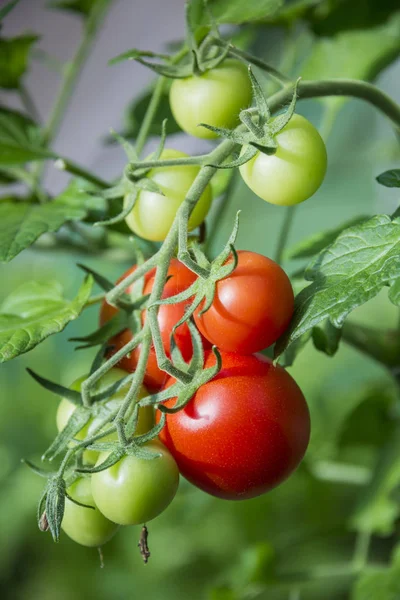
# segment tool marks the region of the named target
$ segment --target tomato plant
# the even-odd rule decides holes
[[[195,322],[204,337],[224,351],[251,354],[268,347],[278,339],[287,328],[293,313],[294,297],[289,278],[278,264],[268,258],[256,253],[247,251],[239,251],[237,268],[226,278],[218,281],[213,301],[209,309],[201,315],[204,302],[195,312]]]
[[[327,167],[327,155],[324,142],[316,128],[306,119],[300,115],[294,114],[287,125],[276,136],[277,150],[272,156],[259,151],[252,159],[240,166],[240,172],[244,181],[254,193],[264,200],[272,204],[288,206],[300,203],[311,197],[321,185],[324,179]],[[247,150],[243,146],[242,155]]]
[[[204,73],[181,79],[175,79],[171,85],[170,94],[170,101],[171,109],[175,119],[182,129],[191,135],[201,138],[211,139],[216,137],[215,133],[198,125],[203,123],[218,127],[224,127],[231,128],[238,124],[240,111],[247,108],[251,104],[252,92],[245,63],[233,59],[227,59],[215,68]]]
[[[98,473],[92,474],[92,491],[94,500],[102,513],[113,522],[123,525],[133,525],[147,522],[156,517],[166,509],[175,496],[179,482],[179,472],[175,461],[167,449],[157,442],[153,442],[144,447],[150,452],[154,454],[155,458],[145,459],[134,456],[126,456],[109,468]],[[107,458],[107,454],[101,454],[98,460],[98,465]]]
[[[105,52],[95,54],[88,79],[78,77],[113,0],[68,0],[53,2],[56,10],[68,10],[81,21],[82,41],[65,65],[53,58],[47,33],[14,35],[18,13],[31,22],[32,4],[7,0],[0,9],[0,88],[9,94],[0,108],[0,181],[5,190],[0,199],[0,262],[5,263],[0,307],[0,363],[22,358],[2,370],[5,402],[0,406],[0,516],[2,539],[13,542],[0,556],[2,588],[21,598],[42,589],[37,573],[58,574],[54,587],[46,578],[46,595],[63,597],[63,575],[80,581],[73,594],[92,595],[80,564],[76,579],[67,553],[68,569],[48,567],[46,543],[42,548],[25,523],[35,481],[16,470],[20,457],[45,483],[38,491],[38,527],[58,542],[62,527],[75,541],[94,546],[106,540],[119,524],[143,524],[165,510],[177,492],[179,471],[187,480],[167,516],[150,525],[158,558],[145,588],[135,568],[135,592],[146,596],[222,598],[268,597],[335,600],[339,598],[390,600],[396,593],[400,552],[397,531],[399,517],[400,345],[400,234],[398,138],[385,139],[391,124],[395,134],[400,129],[400,106],[395,99],[396,57],[400,56],[398,1],[332,0],[285,2],[278,0],[187,0],[184,5],[186,32],[171,29],[184,15],[172,15],[173,3],[159,3],[147,26],[139,20],[149,3],[118,24],[118,40],[137,38],[137,22],[150,40],[155,15],[160,23],[153,50],[128,49],[108,62],[118,63],[129,90],[145,79],[144,67],[158,74],[120,116],[121,89],[99,70]],[[60,88],[50,114],[35,101],[47,94],[45,75],[26,77],[32,58],[59,72]],[[46,440],[53,417],[35,395],[36,384],[60,397],[55,438],[42,453],[39,436]],[[130,550],[137,542],[144,563],[150,558],[146,526],[124,532]],[[104,163],[84,151],[92,145],[93,123],[103,127],[94,137],[106,140]],[[66,109],[79,79],[79,99],[91,98],[90,110],[81,115]],[[51,371],[64,381],[79,365],[86,374],[69,387],[45,378]],[[376,85],[373,80],[390,64],[393,70]],[[17,585],[20,563],[32,566]],[[130,597],[132,589],[112,590],[115,597]],[[255,499],[250,503],[220,503],[221,499]],[[69,40],[69,19],[59,25]],[[24,366],[37,383],[26,384]],[[120,558],[117,541],[111,570]],[[208,587],[193,591],[193,580]],[[117,13],[110,11],[108,32]],[[36,348],[32,361],[22,356]],[[129,588],[131,578],[116,578]],[[70,178],[57,180],[57,169]],[[306,452],[312,420],[312,443]]]
[[[133,208],[126,218],[127,224],[134,233],[145,239],[155,241],[161,241],[165,239],[171,227],[178,210],[200,170],[198,166],[159,167],[152,169],[145,176],[158,185],[160,192],[144,190],[139,193]],[[211,190],[208,185],[203,192],[188,222],[189,231],[193,230],[203,222],[209,210],[212,198]],[[165,149],[159,158],[163,160],[188,157],[185,153],[170,149]],[[127,197],[126,202],[130,199]]]
[[[94,502],[91,490],[91,483],[90,478],[78,478],[68,489],[68,495],[65,500],[65,510],[62,523],[62,529],[72,540],[79,544],[90,547],[100,547],[112,538],[119,526],[108,519],[100,512]],[[75,502],[86,505],[82,506]]]
[[[175,458],[181,472],[188,480],[208,493],[227,499],[243,499],[255,497],[273,488],[289,476],[302,459],[308,445],[310,430],[309,412],[303,394],[291,376],[279,366],[274,367],[269,359],[260,355],[245,356],[233,353],[222,353],[222,368],[216,377],[201,387],[190,402],[178,413],[168,415],[165,428],[161,431],[161,438]],[[206,369],[215,363],[215,356],[210,353],[205,362]],[[167,401],[167,406],[173,406],[176,399]]]

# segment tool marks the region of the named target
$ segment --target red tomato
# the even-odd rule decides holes
[[[310,420],[307,404],[301,391],[294,380],[282,367],[273,365],[271,360],[261,355],[248,356],[222,352],[222,368],[215,378],[200,388],[184,409],[174,414],[167,414],[166,424],[160,434],[160,439],[168,448],[175,459],[182,475],[199,488],[215,496],[226,499],[248,499],[267,492],[288,477],[301,461],[308,445],[310,430]],[[208,353],[204,367],[215,365],[215,355]],[[176,399],[167,400],[166,406],[174,406]],[[170,378],[167,388],[175,381]]]
[[[292,317],[294,306],[294,296],[290,281],[283,269],[272,260],[262,255],[249,251],[238,251],[238,265],[231,275],[217,282],[214,300],[209,310],[200,316],[202,305],[197,309],[194,316],[197,327],[205,338],[222,350],[244,354],[252,354],[271,345],[284,333]],[[227,262],[233,261],[232,256]]]
[[[167,298],[177,294],[188,288],[195,280],[197,276],[178,260],[174,258],[171,261],[168,273],[169,278],[165,285],[162,298]],[[173,326],[180,320],[184,313],[186,306],[190,304],[190,300],[176,304],[160,306],[158,317],[164,348],[168,356],[170,352],[170,337]],[[155,350],[151,347],[144,382],[149,391],[157,391],[163,386],[168,378],[167,374],[158,368]],[[189,329],[187,324],[182,324],[175,333],[175,340],[185,360],[189,360],[192,355],[192,343]],[[135,370],[140,354],[140,346],[118,363],[120,367],[130,372]],[[114,353],[132,339],[132,332],[127,329],[111,339],[110,343],[114,345]],[[118,310],[103,301],[100,312],[100,324],[102,325],[112,318]],[[146,273],[143,294],[150,294],[154,285],[155,269]],[[117,282],[121,281],[136,269],[136,265],[127,271]],[[146,311],[142,312],[142,322],[144,322]],[[127,292],[132,290],[129,286]]]

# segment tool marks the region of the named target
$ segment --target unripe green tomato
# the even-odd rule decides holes
[[[127,455],[111,467],[92,475],[92,491],[96,504],[104,515],[111,520],[122,525],[133,525],[147,522],[156,517],[165,510],[175,496],[179,482],[179,472],[175,460],[166,448],[158,441],[151,441],[144,447],[151,451],[162,455],[153,459],[145,459]],[[107,457],[109,453],[102,453],[98,459],[97,466],[101,464]]]
[[[61,526],[64,532],[75,542],[88,547],[99,547],[106,543],[116,532],[119,526],[108,519],[100,512],[96,506],[92,495],[90,478],[78,478],[67,490],[69,496],[83,504],[95,507],[93,508],[87,508],[76,504],[67,497],[65,500],[65,510]]]
[[[104,375],[94,388],[93,394],[100,393],[108,387],[127,376],[128,373],[121,369],[117,368],[113,368]],[[56,416],[57,428],[59,432],[65,427],[76,407],[72,402],[63,397],[59,405]],[[147,433],[152,427],[154,423],[154,412],[152,406],[147,406],[139,409],[139,417],[136,432],[137,435]],[[118,408],[122,403],[125,396],[128,391],[130,385],[129,383],[107,401],[106,406],[112,410]],[[91,435],[95,428],[99,425],[99,420],[95,418],[90,420],[74,437],[78,440],[82,440]],[[98,460],[99,453],[92,450],[85,450],[83,454],[83,458],[86,463],[94,464]],[[76,391],[80,391],[82,382],[88,378],[88,375],[84,375],[76,380],[70,387]],[[100,440],[103,441],[111,441],[119,438],[116,432]],[[142,385],[139,392],[138,398],[142,398],[148,395],[148,391]]]
[[[133,232],[142,238],[153,241],[162,241],[166,238],[180,206],[184,200],[190,187],[200,171],[200,167],[192,164],[187,166],[159,167],[151,169],[146,176],[157,183],[164,195],[146,190],[140,191],[133,208],[126,218],[126,223]],[[211,186],[207,185],[189,219],[189,231],[199,226],[205,218],[211,205],[212,197]],[[160,159],[186,158],[187,154],[176,150],[168,149],[162,152]],[[128,195],[124,201],[124,206],[128,201]]]
[[[200,122],[220,128],[234,128],[239,122],[239,114],[241,110],[249,107],[252,99],[252,89],[246,65],[240,61],[233,59],[226,59],[217,67],[199,75],[195,75],[182,79],[174,79],[170,89],[170,102],[171,110],[176,121],[184,131],[196,137],[210,139],[217,137],[215,133],[203,127],[199,127]]]
[[[252,191],[262,199],[272,204],[289,206],[300,203],[312,196],[322,184],[327,168],[327,156],[325,144],[316,128],[306,119],[300,115],[294,114],[287,125],[275,137],[278,146],[275,155],[269,155],[259,152],[251,159],[240,167],[241,176]],[[245,152],[246,146],[241,150],[241,155]]]

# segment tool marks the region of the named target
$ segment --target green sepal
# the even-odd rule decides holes
[[[115,464],[126,454],[125,450],[120,447],[116,448],[118,449],[112,451],[109,455],[101,464],[97,466],[84,468],[80,469],[80,468],[76,469],[77,472],[82,473],[86,473],[91,474],[100,472],[109,468]],[[92,445],[95,447],[95,444]],[[115,449],[115,442],[114,447]]]
[[[149,51],[142,51],[138,49],[133,48],[109,60],[107,64],[112,65],[128,60],[136,60],[142,57],[154,58],[165,59],[165,60],[170,59],[168,55],[156,53]]]
[[[108,226],[116,224],[124,220],[130,213],[134,207],[137,199],[138,193],[137,189],[131,189],[126,195],[129,200],[125,203],[124,201],[124,206],[122,211],[112,218],[94,223],[94,226]]]
[[[128,326],[128,316],[126,311],[119,311],[113,317],[97,330],[86,336],[69,338],[70,341],[85,343],[86,344],[77,348],[87,348],[108,342],[110,338],[122,331]]]
[[[64,515],[66,486],[64,479],[59,476],[53,476],[48,481],[47,488],[45,494],[45,511],[50,531],[55,542],[59,541],[62,520]],[[40,503],[43,507],[43,496]]]
[[[184,384],[178,381],[176,385],[177,389],[177,393],[176,396],[177,400],[174,406],[170,408],[161,404],[157,407],[162,413],[173,414],[183,409],[193,397],[197,393],[198,389],[214,378],[221,368],[222,364],[222,360],[219,351],[214,345],[212,350],[216,358],[216,365],[205,370],[201,370],[198,374],[194,376],[192,380],[189,384]],[[171,389],[176,386],[171,386],[168,391],[173,390]]]
[[[47,484],[40,498],[37,507],[36,515],[38,527],[40,531],[44,532],[48,530],[49,526],[45,510],[46,505],[47,491]]]
[[[230,162],[219,165],[208,164],[208,166],[219,169],[230,169],[239,167],[247,162],[253,158],[257,153],[257,149],[254,143],[247,146],[243,154],[236,159]]]
[[[80,263],[77,263],[77,266],[85,272],[93,276],[94,280],[100,288],[107,292],[114,288],[114,284],[106,278],[94,270]]]
[[[156,424],[150,431],[145,434],[137,436],[133,438],[135,444],[139,445],[139,446],[144,444],[152,440],[157,437],[162,430],[165,424],[166,418],[164,414],[162,414],[159,423]]]
[[[67,491],[65,491],[65,496],[72,502],[77,505],[81,507],[87,508],[95,510],[95,506],[85,504],[80,502],[69,495]]]
[[[139,446],[133,443],[126,448],[126,454],[132,456],[142,459],[147,460],[153,460],[162,456],[160,452],[154,452],[143,447],[144,446]]]
[[[27,371],[36,382],[49,391],[63,398],[65,398],[72,403],[77,407],[82,406],[82,401],[80,392],[76,391],[53,382],[37,374],[31,369],[27,367]]]
[[[62,431],[61,430],[50,446],[42,456],[42,460],[47,460],[51,461],[68,447],[69,442],[78,434],[91,418],[91,410],[82,406],[78,406],[71,415],[66,425]]]
[[[21,459],[21,462],[27,466],[31,471],[38,475],[47,479],[51,476],[55,476],[56,472],[46,470],[34,464],[30,461],[26,459]]]

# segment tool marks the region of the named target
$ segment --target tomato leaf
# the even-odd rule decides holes
[[[283,5],[283,0],[246,0],[245,4],[242,0],[212,0],[209,4],[213,16],[218,23],[227,23],[238,24],[266,19],[277,13]]]
[[[296,296],[294,317],[287,331],[276,344],[275,355],[279,356],[287,347],[306,332],[328,318],[335,327],[340,328],[349,313],[372,298],[385,286],[392,286],[400,277],[400,219],[391,220],[387,215],[379,215],[361,224],[351,227],[340,234],[334,243],[323,251],[310,263],[305,272],[305,279],[313,282]],[[399,295],[393,294],[390,299],[396,303]]]
[[[18,3],[21,0],[12,0],[12,1],[8,3],[0,9],[0,21],[2,21],[13,9]]]
[[[43,284],[32,281],[24,284],[8,296],[4,302],[0,312],[0,362],[4,362],[30,350],[51,335],[60,332],[72,320],[76,319],[83,309],[90,295],[93,282],[92,278],[88,276],[82,285],[76,297],[71,301],[63,298],[60,284],[54,281]]]
[[[0,261],[8,262],[25,249],[31,245],[44,233],[57,231],[65,222],[84,218],[87,213],[84,207],[72,206],[61,201],[57,201],[39,205],[28,202],[11,203],[5,202],[0,204]]]
[[[327,319],[312,329],[312,338],[315,347],[329,356],[333,356],[337,352],[341,336],[341,329],[336,327]]]
[[[350,78],[361,79],[369,81],[375,79],[379,73],[396,59],[400,52],[400,37],[399,33],[400,21],[400,12],[392,16],[386,23],[364,30],[352,30],[340,32],[333,37],[317,39],[314,43],[312,53],[303,65],[301,71],[302,78],[314,80],[332,78]],[[330,98],[323,101],[336,109],[340,108],[346,100],[345,98]]]
[[[58,157],[51,151],[43,147],[40,130],[36,124],[28,117],[16,111],[0,106],[0,165],[14,165],[23,163],[34,160],[38,160]]]
[[[393,169],[385,172],[379,175],[376,179],[379,183],[387,187],[400,187],[400,169]]]
[[[363,493],[362,498],[351,519],[352,526],[361,531],[368,531],[382,535],[389,535],[394,531],[395,523],[400,514],[400,505],[395,493],[400,485],[400,432],[398,428],[382,449],[371,481]]]
[[[335,240],[342,231],[352,226],[368,220],[369,216],[360,216],[349,220],[337,227],[321,232],[313,234],[290,248],[285,253],[285,258],[290,259],[312,258],[326,247],[334,242]]]
[[[25,74],[28,63],[28,58],[31,47],[39,38],[35,35],[25,35],[12,38],[7,38],[0,39],[0,87],[8,89],[18,89],[21,77]]]
[[[85,17],[89,15],[95,5],[103,1],[104,0],[60,0],[49,3],[49,7],[59,9],[65,10],[77,13]]]

